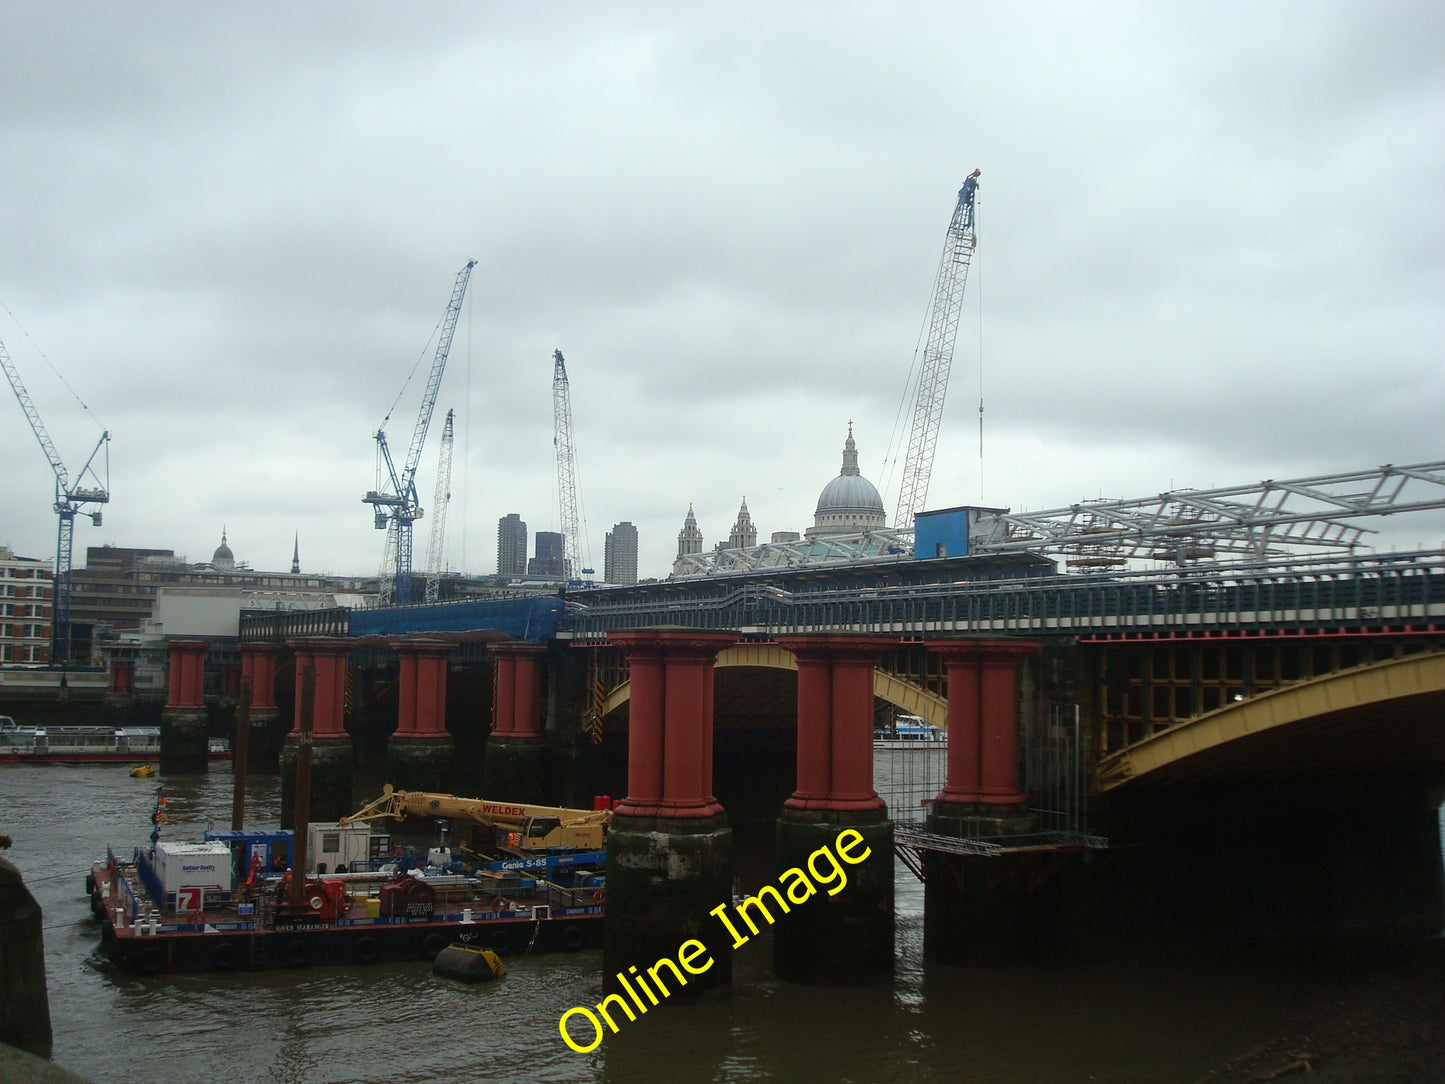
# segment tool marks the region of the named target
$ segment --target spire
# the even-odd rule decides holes
[[[300,574],[299,553],[299,529],[296,533],[293,546],[293,554],[291,574]]]
[[[757,532],[752,522],[744,495],[737,519],[730,534],[728,548],[735,549],[747,549],[756,546]]]
[[[861,475],[858,463],[858,456],[852,430],[853,424],[850,418],[848,425],[848,432],[843,451],[842,475]]]
[[[678,557],[700,553],[702,548],[702,533],[698,527],[692,503],[690,502],[688,511],[683,527],[678,536]]]

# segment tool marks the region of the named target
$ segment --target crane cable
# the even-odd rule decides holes
[[[910,436],[905,436],[905,424],[911,435],[913,405],[922,376],[921,354],[932,316],[933,300],[931,295],[925,305],[909,369],[900,396],[893,425],[885,451],[884,464],[880,481],[884,490],[891,488],[894,471],[899,470],[900,490],[902,485],[901,464],[908,451]],[[948,254],[945,248],[935,269],[932,281],[937,282]]]
[[[431,351],[432,343],[436,338],[441,327],[446,318],[445,312],[443,317],[438,320],[431,333],[423,345],[412,367],[377,430],[384,431],[385,427],[406,391],[421,363]]]
[[[90,408],[55,367],[48,357],[33,339],[28,331],[15,315],[3,298],[0,298],[0,305],[11,319],[24,337],[60,382],[72,396],[91,420],[103,433],[106,428]]]
[[[984,342],[982,276],[982,261],[978,260],[978,268],[974,276],[975,285],[974,294],[978,301],[978,375],[979,393],[978,416],[979,451],[979,503],[984,504]],[[977,221],[977,204],[975,210],[975,224]],[[978,235],[975,227],[975,240]]]

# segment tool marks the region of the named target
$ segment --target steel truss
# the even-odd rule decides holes
[[[1353,552],[1374,531],[1347,521],[1359,518],[1445,508],[1445,461],[1405,466],[1386,465],[1366,470],[1205,490],[1175,490],[1140,499],[1087,501],[1056,509],[981,517],[979,525],[985,536],[972,540],[971,553],[997,554],[1027,551],[1061,555],[1072,570],[1118,567],[1132,560],[1162,560],[1181,565],[1228,556],[1260,560],[1306,549]]]

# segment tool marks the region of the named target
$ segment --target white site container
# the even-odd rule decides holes
[[[232,855],[228,844],[219,841],[199,842],[180,842],[160,841],[155,846],[155,868],[164,892],[169,896],[184,887],[202,887],[231,892],[234,888]]]
[[[318,863],[325,863],[328,873],[336,873],[339,866],[345,865],[349,872],[369,870],[371,829],[366,821],[340,827],[337,823],[314,822],[309,824],[307,846],[307,862],[311,870],[316,870]]]

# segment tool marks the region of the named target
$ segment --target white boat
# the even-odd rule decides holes
[[[911,715],[900,715],[896,719],[892,728],[877,728],[874,733],[875,747],[889,747],[900,744],[931,743],[947,743],[947,732],[928,723],[920,717]]]
[[[69,726],[20,727],[11,716],[0,716],[0,761],[75,763],[134,760],[158,755],[160,751],[160,731],[158,727]]]

